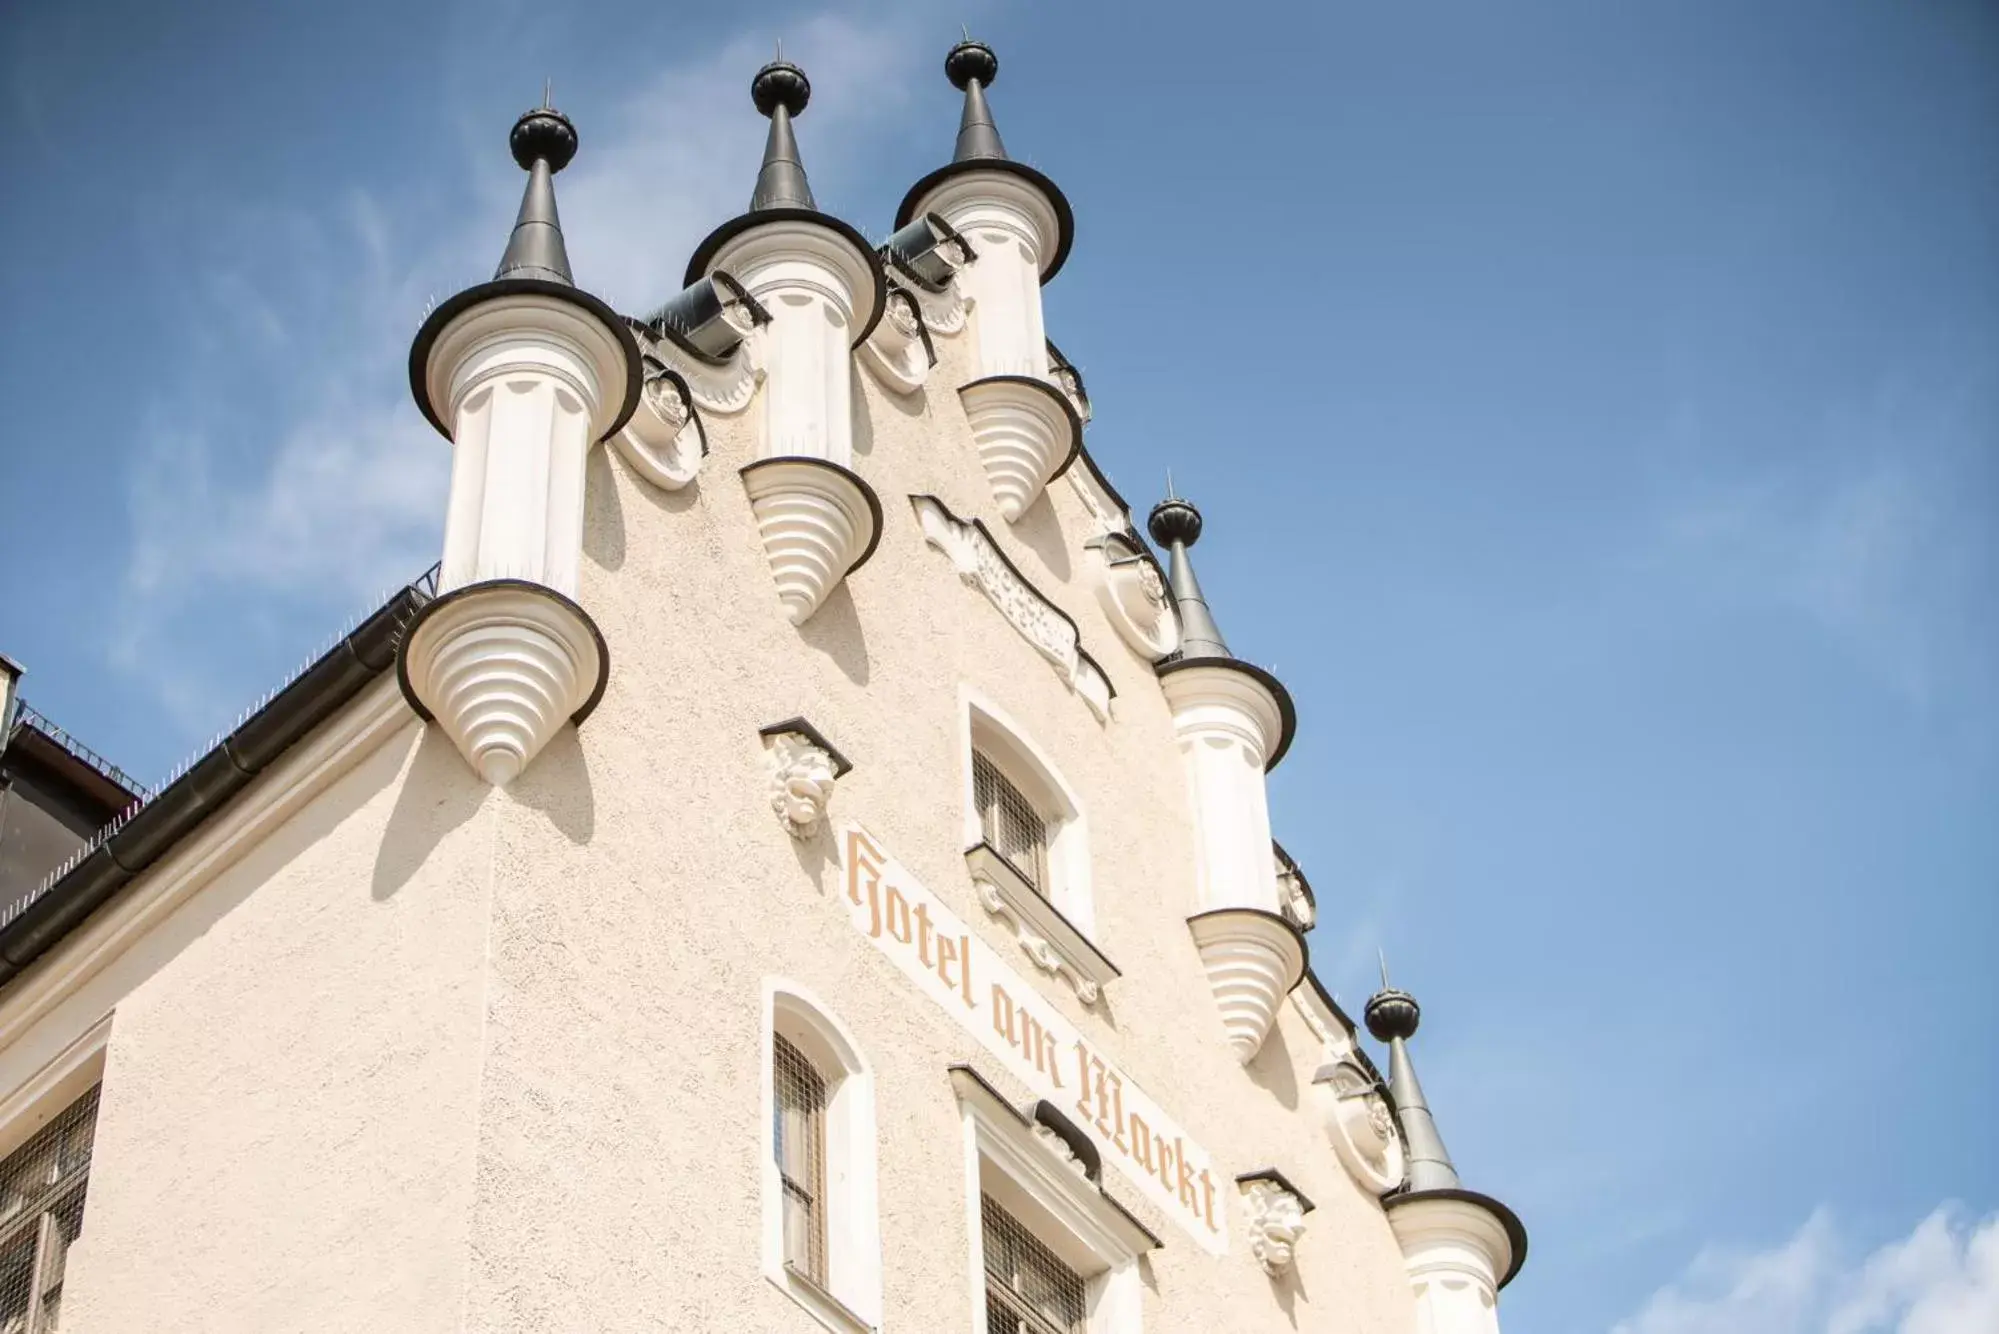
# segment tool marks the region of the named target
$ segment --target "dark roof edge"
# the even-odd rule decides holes
[[[393,596],[151,800],[101,834],[71,869],[47,885],[13,918],[0,927],[0,987],[5,985],[227,804],[269,766],[393,667],[405,626],[433,594],[435,569]]]
[[[1359,1029],[1311,968],[1308,962],[1301,985],[1307,985],[1321,1002],[1345,1028],[1350,1041],[1351,1053],[1374,1078],[1378,1085],[1386,1092],[1388,1084],[1358,1039]]]

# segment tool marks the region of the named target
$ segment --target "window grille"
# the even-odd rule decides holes
[[[1086,1281],[1053,1253],[1021,1223],[989,1197],[981,1197],[986,1316],[986,1334],[1085,1334],[1087,1318]]]
[[[41,1334],[58,1329],[67,1251],[80,1233],[100,1090],[93,1087],[0,1163],[0,1334]]]
[[[1048,821],[992,759],[975,749],[973,756],[974,801],[979,813],[982,836],[1044,899],[1048,894],[1046,871],[1046,848],[1049,832]]]
[[[824,1077],[797,1047],[782,1036],[774,1036],[774,1106],[773,1147],[783,1189],[783,1252],[785,1264],[823,1287],[827,1281],[826,1208],[826,1128],[827,1084]]]

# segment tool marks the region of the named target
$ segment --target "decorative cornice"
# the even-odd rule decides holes
[[[1108,720],[1114,689],[1096,661],[1080,647],[1080,629],[1067,614],[1033,587],[1011,562],[980,520],[962,521],[933,495],[912,495],[910,499],[928,543],[948,556],[964,583],[979,589],[1031,645],[1053,665],[1061,679],[1086,703],[1100,720]]]
[[[727,360],[717,363],[691,354],[669,338],[656,336],[653,330],[640,326],[633,330],[645,357],[678,375],[694,406],[724,416],[738,414],[749,407],[766,376],[763,326],[752,328]],[[652,367],[647,367],[647,383],[654,377]]]
[[[1316,899],[1302,870],[1278,842],[1273,840],[1272,846],[1280,898],[1280,908],[1284,916],[1302,931],[1310,931],[1316,923]]]
[[[1122,974],[1052,903],[1026,882],[1002,854],[983,841],[965,853],[980,906],[1009,925],[1026,955],[1044,972],[1066,977],[1079,1000],[1088,1005],[1098,1001],[1103,987]]]

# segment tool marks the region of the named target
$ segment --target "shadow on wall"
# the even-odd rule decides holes
[[[1056,578],[1066,583],[1072,578],[1072,568],[1070,554],[1050,493],[1056,482],[1051,482],[1022,516],[1009,526],[1014,536],[1038,556],[1046,569]]]
[[[583,552],[604,570],[615,571],[623,567],[627,555],[626,524],[619,471],[632,482],[629,488],[645,498],[657,512],[680,514],[696,505],[701,497],[701,480],[699,476],[679,491],[666,491],[647,482],[622,463],[612,464],[613,445],[606,443],[591,448],[586,465],[586,515],[583,533]]]
[[[517,803],[546,816],[553,827],[576,846],[588,845],[594,835],[594,797],[586,756],[575,725],[565,725],[557,732],[531,766],[508,788]]]
[[[395,780],[408,749],[406,741],[391,740],[384,743],[260,841],[244,857],[225,870],[157,928],[144,934],[127,957],[139,962],[144,977],[152,977],[308,849],[323,840]]]
[[[1272,1023],[1261,1047],[1245,1068],[1252,1082],[1276,1098],[1285,1109],[1295,1111],[1299,1105],[1299,1092],[1293,1058],[1284,1035],[1281,1013]]]
[[[372,896],[379,902],[393,897],[424,863],[444,838],[474,815],[491,789],[469,767],[440,727],[427,724],[382,836],[372,879]]]
[[[866,643],[851,594],[843,579],[832,591],[816,611],[798,630],[800,638],[810,647],[825,655],[856,685],[865,686],[869,681],[870,666]],[[872,562],[858,577],[864,577],[877,566]]]

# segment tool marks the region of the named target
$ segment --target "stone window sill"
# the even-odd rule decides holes
[[[1100,997],[1102,988],[1121,975],[1119,969],[1047,899],[1037,892],[999,852],[983,841],[965,852],[978,900],[988,913],[1008,921],[1024,951],[1042,971],[1063,976],[1084,1004],[1094,1004]]]

